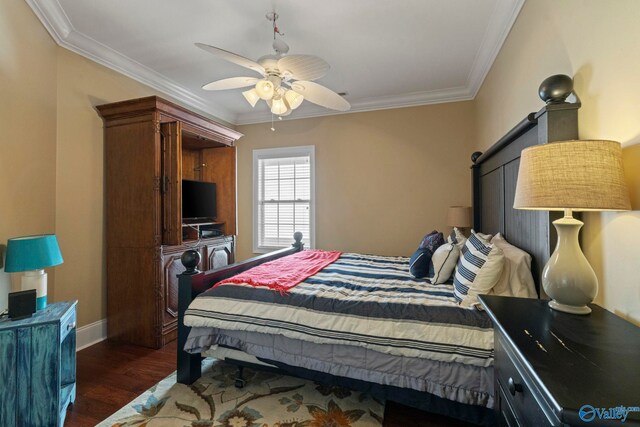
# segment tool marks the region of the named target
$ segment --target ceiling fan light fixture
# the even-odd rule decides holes
[[[289,105],[292,110],[294,110],[299,107],[302,103],[305,97],[298,93],[293,90],[288,90],[285,94],[285,98]]]
[[[348,111],[351,107],[348,101],[330,89],[314,81],[326,75],[330,68],[329,64],[321,58],[313,55],[299,54],[288,54],[289,46],[277,36],[283,36],[276,24],[277,14],[273,11],[266,16],[273,24],[273,47],[275,54],[265,55],[254,61],[232,52],[213,46],[201,43],[196,43],[197,47],[206,51],[225,61],[256,71],[262,77],[233,77],[214,81],[205,85],[202,89],[211,90],[221,90],[247,88],[242,94],[251,106],[255,107],[260,99],[265,101],[273,115],[284,116],[289,114],[300,106],[305,100],[322,107],[338,111]]]
[[[283,98],[281,97],[277,97],[272,100],[271,112],[274,114],[281,115],[287,112],[288,108]]]
[[[274,94],[275,86],[270,80],[264,79],[257,82],[255,88],[256,92],[259,97],[264,100],[267,100],[272,98]]]
[[[242,92],[243,95],[249,104],[254,108],[257,103],[257,102],[261,99],[257,92],[256,88],[252,88],[252,89]]]
[[[279,119],[282,119],[283,116],[287,116],[291,114],[292,110],[290,108],[286,108],[288,109],[283,113],[278,116],[280,116]]]

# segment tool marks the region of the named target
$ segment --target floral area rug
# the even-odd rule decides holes
[[[247,382],[244,388],[239,389],[234,386],[237,368],[218,360],[206,359],[203,363],[203,376],[191,386],[177,384],[175,372],[98,425],[102,427],[118,427],[131,426],[142,427],[171,426],[212,427],[381,427],[385,405],[366,394],[337,387],[321,385],[307,380],[277,374],[245,369],[243,376]]]

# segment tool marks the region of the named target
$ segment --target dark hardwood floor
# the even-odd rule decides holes
[[[170,374],[175,370],[177,344],[174,342],[159,350],[155,350],[124,344],[116,344],[105,341],[77,352],[77,395],[75,404],[68,409],[65,427],[93,426],[105,419],[146,390]],[[389,401],[386,406],[384,427],[467,427],[469,424],[409,408]]]
[[[136,346],[120,344],[113,344],[107,340],[77,352],[77,394],[75,403],[68,409],[65,426],[93,426],[105,419],[139,395],[174,371],[176,362],[176,346],[175,342],[159,350],[155,350]]]

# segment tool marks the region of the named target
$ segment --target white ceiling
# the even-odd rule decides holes
[[[317,82],[337,92],[347,92],[346,98],[352,105],[352,112],[473,99],[525,0],[147,0],[25,0],[60,45],[151,86],[193,107],[235,124],[270,121],[271,116],[265,103],[261,102],[253,109],[245,102],[240,89],[208,93],[200,88],[203,84],[226,77],[251,76],[251,71],[218,59],[194,46],[195,41],[210,44],[252,59],[271,53],[272,29],[264,15],[275,7],[280,17],[278,24],[293,53],[313,54],[325,59],[331,66],[329,73]],[[288,119],[337,113],[305,102]]]

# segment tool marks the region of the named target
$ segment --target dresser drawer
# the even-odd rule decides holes
[[[520,426],[517,420],[513,409],[510,405],[509,400],[507,397],[507,392],[503,390],[501,385],[496,380],[495,386],[496,398],[496,406],[497,414],[496,418],[498,427],[520,427]]]
[[[533,381],[518,362],[513,352],[500,334],[496,334],[495,347],[495,362],[494,373],[496,377],[497,393],[503,392],[499,399],[504,399],[515,415],[517,421],[516,425],[537,427],[562,425],[552,414],[551,409],[543,399],[536,388]],[[545,412],[550,413],[551,417],[547,416]]]
[[[74,307],[66,316],[62,318],[61,322],[60,337],[60,342],[64,341],[64,340],[71,331],[75,330],[76,326],[76,311]]]

